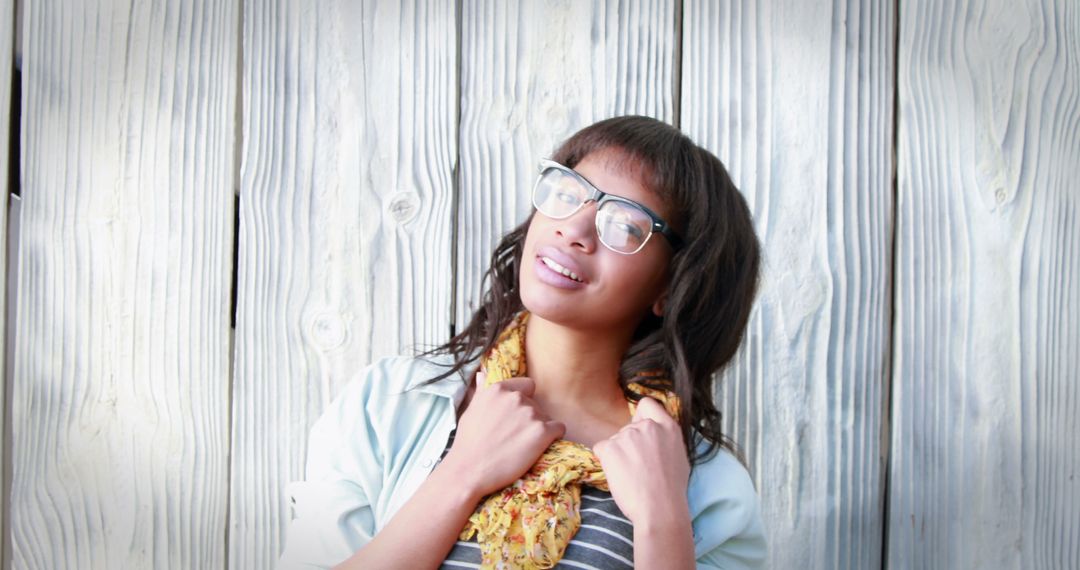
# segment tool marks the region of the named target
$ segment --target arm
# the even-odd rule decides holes
[[[285,545],[277,566],[281,570],[327,568],[346,557],[357,548],[371,539],[374,533],[375,521],[372,499],[381,491],[375,484],[380,480],[382,460],[375,434],[365,414],[357,412],[370,397],[371,387],[383,383],[387,362],[381,361],[368,367],[337,396],[310,429],[304,480],[292,482],[285,489],[291,503],[292,517],[288,522]]]
[[[597,443],[593,449],[604,469],[612,495],[622,512],[631,520],[634,530],[634,564],[636,568],[694,569],[695,565],[693,533],[687,495],[690,467],[679,426],[659,402],[651,398],[642,398],[632,421],[610,438]]]
[[[710,461],[695,468],[692,477],[678,426],[655,399],[643,398],[632,422],[610,438],[596,444],[593,448],[604,468],[612,494],[620,508],[633,523],[635,566],[643,568],[683,568],[743,570],[762,568],[766,557],[766,543],[756,491],[745,468],[731,455],[721,452]]]
[[[647,569],[656,568],[687,569],[695,569],[693,531],[684,492],[682,501],[676,500],[674,504],[662,505],[669,508],[657,508],[651,511],[646,519],[641,521],[634,521],[633,539],[634,545],[634,567]]]
[[[375,569],[416,568],[437,568],[455,543],[468,518],[483,496],[475,487],[465,487],[462,483],[472,479],[466,466],[445,461],[440,463],[412,497],[368,544],[354,553],[349,559],[334,568],[344,570],[355,568]]]
[[[766,532],[761,517],[760,500],[749,473],[736,457],[724,450],[719,450],[710,459],[695,466],[688,489],[699,569],[753,570],[765,567],[767,552]]]
[[[528,469],[552,442],[563,435],[565,427],[542,414],[531,399],[535,385],[529,378],[512,378],[488,387],[479,387],[459,421],[458,432],[450,451],[416,492],[373,539],[336,568],[340,569],[435,568],[444,560],[479,501],[488,494],[509,485]],[[481,377],[475,384],[485,386]]]

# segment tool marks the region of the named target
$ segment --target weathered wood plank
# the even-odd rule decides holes
[[[681,126],[689,135],[719,155],[750,203],[765,253],[762,291],[739,357],[723,375],[719,396],[729,433],[745,448],[763,503],[770,540],[770,568],[871,568],[880,566],[884,497],[882,431],[889,344],[892,212],[891,163],[893,81],[894,5],[846,0],[803,2],[720,2],[689,0],[684,3]]]
[[[1076,568],[1080,563],[1080,481],[1075,475],[1080,462],[1080,387],[1076,382],[1080,365],[1080,213],[1080,80],[1076,72],[1080,54],[1080,10],[1071,0],[900,2],[897,279],[892,456],[890,482],[888,567],[997,568]]]
[[[27,2],[23,34],[22,205],[13,388],[12,561],[15,568],[219,568],[224,565],[228,454],[229,288],[231,277],[238,9],[234,2],[157,0],[148,2]]]
[[[5,337],[9,341],[5,346],[4,372],[9,395],[11,389],[11,380],[14,376],[13,364],[14,360],[15,317],[14,300],[17,293],[17,281],[18,269],[17,265],[20,222],[21,199],[18,195],[8,194],[6,238],[6,255],[10,263],[5,281],[6,290],[5,294],[7,306],[12,310],[7,316],[4,328]],[[5,429],[3,444],[4,461],[3,514],[4,527],[10,529],[11,511],[10,507],[12,459],[11,454],[12,445],[10,429]],[[12,545],[10,532],[3,534],[3,555],[0,567],[11,568]],[[7,396],[3,413],[10,418],[11,397]]]
[[[249,1],[244,3],[244,110],[237,324],[229,567],[234,568],[271,568],[280,551],[290,513],[283,490],[289,481],[302,479],[308,429],[337,391],[365,365],[377,357],[406,351],[414,344],[444,341],[449,331],[451,288],[451,216],[452,177],[456,151],[455,1]]]
[[[11,190],[8,185],[9,159],[11,153],[7,143],[10,139],[12,83],[14,37],[15,33],[15,0],[0,0],[0,144],[0,177],[0,203],[5,206],[0,217],[0,238],[4,238],[0,250],[0,315],[7,315],[9,288],[8,258],[11,258],[7,214],[8,195]],[[9,457],[6,443],[11,434],[6,433],[8,403],[3,396],[9,385],[0,386],[0,440],[4,455],[4,469],[0,469],[0,490],[3,494],[0,500],[3,510],[0,520],[0,536],[4,536],[9,527],[10,500],[9,495]],[[0,326],[0,369],[4,373],[4,383],[8,382],[11,376],[8,372],[8,342],[11,338],[8,334],[8,324],[14,320],[8,315],[4,326]],[[10,556],[8,542],[0,539],[0,561]]]
[[[501,236],[524,220],[531,208],[529,197],[538,159],[548,156],[557,144],[577,130],[600,119],[622,114],[641,114],[672,122],[675,18],[674,0],[571,2],[548,0],[501,2],[493,0],[464,0],[462,4],[461,111],[461,159],[458,215],[456,309],[456,322],[459,330],[468,322],[480,297],[481,278],[489,263],[491,251]]]

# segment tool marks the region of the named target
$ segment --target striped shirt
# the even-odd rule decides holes
[[[556,568],[603,569],[633,569],[633,528],[631,523],[623,514],[616,504],[610,493],[587,485],[582,487],[581,527],[572,538]],[[475,539],[468,541],[458,541],[448,555],[441,568],[447,570],[466,568],[480,568],[481,556],[480,548]],[[447,445],[448,450],[455,436],[452,430]]]

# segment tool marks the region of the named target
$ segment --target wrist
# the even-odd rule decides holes
[[[428,478],[437,488],[443,491],[454,501],[465,503],[471,511],[487,493],[479,487],[479,483],[475,476],[477,470],[461,463],[450,453],[438,463]]]
[[[649,506],[638,519],[633,521],[635,532],[638,528],[649,533],[654,533],[658,531],[665,531],[691,529],[691,519],[689,511],[689,505],[684,495],[675,500],[660,501]]]
[[[693,529],[688,507],[685,511],[681,508],[664,508],[650,510],[649,515],[639,523],[635,520],[633,525],[634,559],[635,567],[651,568],[690,569],[695,567],[695,549]]]

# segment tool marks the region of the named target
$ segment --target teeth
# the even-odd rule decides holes
[[[573,272],[547,257],[540,257],[543,263],[553,270],[562,274],[576,281],[581,282],[582,280]]]

